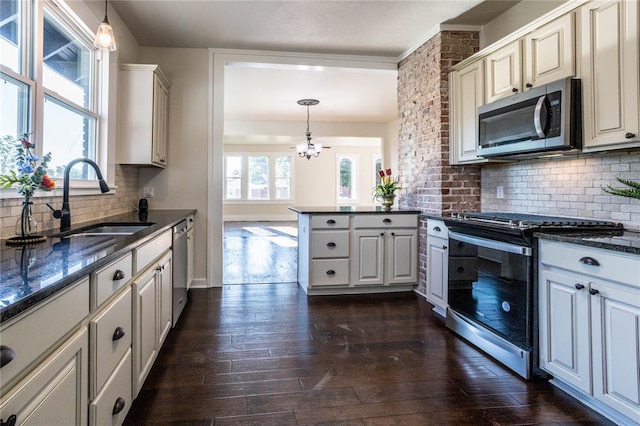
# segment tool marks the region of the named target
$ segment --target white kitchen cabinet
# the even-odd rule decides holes
[[[0,419],[7,424],[14,415],[16,425],[24,424],[43,425],[57,424],[62,425],[87,425],[88,413],[88,382],[87,378],[88,364],[88,333],[86,327],[82,327],[70,337],[34,370],[7,394],[3,394],[0,400]]]
[[[170,84],[157,65],[139,64],[120,64],[119,82],[118,141],[117,159],[119,164],[131,164],[147,166],[167,167],[168,111],[168,101]]]
[[[195,223],[195,219],[193,214],[187,217],[187,290],[189,290],[193,281],[195,268],[194,264],[195,258],[195,229],[194,227]]]
[[[428,301],[434,305],[433,310],[445,318],[448,306],[448,230],[443,220],[427,219],[427,270],[426,297]]]
[[[639,9],[637,1],[597,1],[589,2],[581,8],[581,40],[583,100],[584,151],[593,151],[640,146],[639,129],[639,88],[638,76],[639,72],[638,55],[639,49],[638,30]]]
[[[539,281],[539,313],[540,367],[553,375],[556,384],[605,415],[623,424],[640,421],[640,354],[637,349],[640,345],[640,256],[603,250],[596,248],[543,240],[540,243]]]
[[[450,132],[450,164],[463,164],[483,162],[487,160],[477,156],[478,130],[478,119],[477,108],[484,104],[484,60],[478,60],[459,70],[450,73]]]
[[[158,287],[160,294],[159,300],[160,304],[159,312],[160,316],[158,323],[158,349],[162,346],[172,326],[172,254],[170,250],[168,253],[164,255],[160,261],[158,261]]]
[[[418,256],[417,252],[418,242],[418,233],[417,229],[397,229],[385,231],[385,237],[386,245],[385,249],[386,265],[385,264],[386,275],[385,284],[391,285],[406,284],[415,284],[417,281],[417,273],[418,269],[417,264]]]
[[[575,33],[574,14],[571,12],[533,30],[524,37],[506,45],[499,49],[488,54],[485,59],[486,94],[485,99],[487,103],[554,81],[575,75]]]
[[[354,233],[354,274],[353,279],[354,285],[381,285],[384,283],[385,249],[384,245],[385,239],[385,231],[375,229],[371,230],[356,230]]]

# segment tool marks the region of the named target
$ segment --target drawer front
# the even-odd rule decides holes
[[[545,241],[540,242],[540,261],[542,265],[555,267],[607,280],[614,281],[640,288],[640,256],[573,244],[567,244]]]
[[[311,229],[345,229],[349,228],[349,224],[350,216],[345,214],[346,215],[311,215]]]
[[[346,286],[349,282],[349,259],[328,260],[320,259],[311,261],[311,279],[310,286]]]
[[[356,228],[417,228],[418,224],[418,219],[416,214],[389,214],[379,213],[381,214],[356,215],[354,219],[354,224]]]
[[[0,369],[1,384],[3,388],[15,377],[42,355],[52,348],[54,344],[81,322],[89,313],[89,277],[81,280],[52,300],[36,306],[1,328],[1,343],[5,351],[11,350],[14,354],[14,358]]]
[[[118,362],[131,345],[132,339],[132,304],[131,289],[129,288],[90,322],[92,373],[94,380],[90,395],[95,395],[103,386]]]
[[[349,232],[345,230],[346,231],[314,231],[311,235],[311,258],[330,258],[349,257]]]
[[[427,221],[427,235],[442,238],[448,238],[448,230],[444,222],[445,221],[429,219]]]
[[[97,308],[103,303],[120,288],[127,284],[131,280],[133,267],[132,262],[132,253],[128,254],[92,274],[91,280],[92,284],[92,310]]]
[[[118,425],[122,424],[132,404],[132,370],[131,351],[130,348],[122,359],[100,393],[89,405],[89,424],[93,426],[108,425]]]
[[[172,237],[171,230],[167,230],[167,231],[155,238],[134,250],[135,256],[135,273],[137,274],[146,268],[150,264],[159,257],[172,246]]]

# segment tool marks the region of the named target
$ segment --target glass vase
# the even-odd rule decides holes
[[[23,237],[27,237],[35,235],[37,232],[37,222],[33,216],[32,211],[32,206],[33,204],[27,196],[23,202],[22,208],[20,216],[17,221],[15,231],[18,236]]]

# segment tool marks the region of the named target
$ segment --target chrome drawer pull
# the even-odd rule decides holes
[[[4,345],[0,345],[0,368],[6,365],[12,361],[15,357],[15,352],[9,347]]]
[[[328,275],[335,275],[335,271],[333,270],[329,270],[325,273]]]
[[[118,397],[115,402],[112,412],[113,415],[115,415],[121,412],[124,408],[126,404],[124,398],[120,397]]]
[[[116,270],[113,276],[113,280],[116,281],[121,280],[125,278],[125,275],[123,271],[121,270]]]
[[[327,243],[327,247],[336,247],[336,243],[332,242],[328,242],[330,243]]]
[[[600,263],[595,259],[591,257],[586,256],[579,259],[579,262],[586,265],[595,266],[600,266]]]
[[[125,332],[123,328],[118,326],[114,331],[112,339],[114,341],[116,341],[120,339],[125,336]]]

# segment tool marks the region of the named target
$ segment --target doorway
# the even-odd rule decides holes
[[[228,221],[224,223],[223,251],[224,255],[223,270],[223,285],[285,283],[297,282],[297,223],[293,221],[245,222],[234,222]]]

